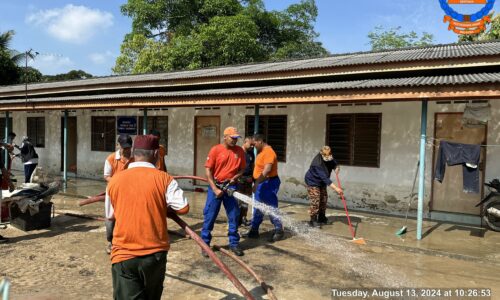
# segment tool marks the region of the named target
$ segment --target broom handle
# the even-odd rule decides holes
[[[350,231],[353,239],[355,239],[355,235],[354,230],[352,227],[351,221],[349,215],[347,208],[346,202],[344,196],[342,192],[341,197],[343,203],[347,218]],[[338,184],[340,189],[342,189],[340,180],[338,175],[336,172],[336,176],[337,182]]]

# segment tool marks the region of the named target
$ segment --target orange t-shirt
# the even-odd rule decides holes
[[[211,169],[214,177],[217,181],[222,182],[230,179],[235,176],[238,172],[246,167],[245,154],[241,147],[237,146],[226,148],[222,143],[211,148],[208,155],[205,167]]]
[[[265,146],[262,150],[257,156],[255,161],[255,165],[254,169],[253,174],[254,179],[257,179],[262,173],[264,169],[264,166],[268,164],[272,164],[271,170],[267,176],[272,177],[278,176],[278,165],[277,156],[271,146]]]
[[[161,171],[167,171],[164,158],[165,158],[166,153],[166,149],[165,146],[161,145],[159,145],[158,156],[158,160],[156,163],[156,168]]]
[[[114,212],[116,222],[113,233],[113,249],[111,255],[112,264],[138,257],[169,250],[169,243],[166,218],[167,208],[166,190],[173,179],[168,173],[160,171],[154,168],[137,167],[125,170],[113,176],[108,185],[108,192]]]

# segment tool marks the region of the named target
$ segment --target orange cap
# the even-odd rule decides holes
[[[224,131],[224,136],[230,136],[232,138],[241,138],[241,137],[238,132],[236,128],[234,127],[227,127]]]

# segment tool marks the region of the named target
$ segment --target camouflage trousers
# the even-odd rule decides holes
[[[317,216],[319,214],[325,214],[327,205],[328,194],[327,193],[327,188],[325,187],[319,187],[307,186],[308,197],[310,202],[310,206],[309,213],[311,217]]]

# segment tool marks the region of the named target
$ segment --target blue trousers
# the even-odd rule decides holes
[[[37,164],[26,164],[24,165],[25,183],[29,183],[31,176],[37,166]]]
[[[207,197],[205,207],[203,212],[204,218],[203,227],[201,233],[201,237],[209,246],[212,238],[211,231],[212,231],[218,214],[220,210],[221,204],[223,204],[225,209],[228,220],[228,228],[229,246],[232,247],[238,246],[240,237],[238,233],[238,222],[240,211],[238,203],[234,197],[229,196],[225,193],[218,199],[209,185],[207,192]]]
[[[262,203],[274,208],[278,208],[278,193],[280,185],[280,181],[279,177],[266,179],[266,180],[259,184],[254,195],[255,201]],[[264,215],[259,209],[253,208],[253,214],[251,226],[253,230],[258,230],[261,223],[262,223]],[[280,218],[270,214],[269,216],[272,223],[277,230],[283,229],[283,227]]]

